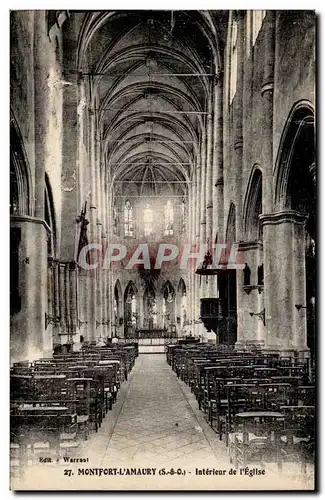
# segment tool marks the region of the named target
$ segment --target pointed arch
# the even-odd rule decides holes
[[[10,114],[10,215],[32,215],[32,198],[31,187],[32,185],[29,164],[20,130],[17,122],[11,109]]]
[[[305,259],[305,275],[304,304],[306,304],[307,344],[310,349],[313,357],[315,353],[315,340],[316,324],[315,319],[316,275],[316,259],[315,250],[317,246],[317,235],[316,224],[317,216],[316,191],[315,142],[315,115],[313,105],[308,101],[301,100],[293,105],[285,125],[280,142],[274,175],[275,185],[275,205],[277,210],[291,210],[307,217],[304,229],[305,246],[303,250]]]
[[[226,232],[226,243],[234,243],[236,240],[236,209],[235,204],[231,201],[228,216]]]
[[[114,288],[114,298],[118,301],[116,302],[121,303],[122,297],[123,297],[121,284],[119,279],[117,279]]]
[[[133,280],[130,280],[127,285],[125,289],[124,296],[125,300],[126,299],[128,295],[132,294],[136,295],[138,293],[138,289],[136,285]]]
[[[150,280],[146,286],[143,297],[144,324],[144,326],[150,328],[154,328],[157,324],[157,310],[156,291],[153,284]]]
[[[185,294],[185,296],[187,291],[186,287],[185,282],[183,278],[180,278],[180,280],[177,288],[177,292],[183,294],[181,295]]]
[[[117,279],[115,283],[114,290],[114,315],[116,324],[118,324],[120,318],[122,314],[123,308],[123,297],[122,288],[119,279]]]
[[[282,209],[290,206],[290,202],[288,190],[289,177],[292,166],[293,155],[301,137],[308,129],[314,133],[315,117],[314,105],[310,101],[302,100],[295,103],[292,107],[282,133],[277,156],[274,175],[275,181],[275,203],[278,209]]]
[[[165,235],[173,235],[174,231],[173,227],[174,223],[174,211],[173,206],[171,200],[168,200],[165,206],[165,214],[164,212],[165,220],[165,232],[164,230]]]
[[[243,207],[244,229],[247,235],[250,240],[257,240],[261,238],[261,226],[259,216],[262,212],[262,171],[259,165],[255,164],[252,169],[248,183]]]
[[[155,298],[156,298],[156,290],[154,284],[153,285],[152,281],[149,281],[146,286],[144,292],[144,296],[146,295],[150,295]]]
[[[133,237],[134,233],[133,220],[133,207],[129,199],[128,198],[125,202],[124,207],[124,236],[129,237]]]
[[[162,295],[164,296],[168,294],[169,292],[174,298],[175,292],[175,290],[170,280],[166,280],[163,284],[161,290]]]
[[[137,324],[137,296],[138,290],[134,282],[130,280],[125,289],[124,296],[124,313],[125,335],[128,336],[133,330]]]

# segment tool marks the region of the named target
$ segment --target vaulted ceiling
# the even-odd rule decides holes
[[[107,179],[115,185],[115,190],[125,192],[130,189],[140,195],[149,184],[156,195],[167,189],[173,192],[185,193],[192,171],[207,117],[207,106],[209,91],[214,80],[213,76],[222,72],[222,55],[228,13],[221,11],[111,11],[105,12],[88,12],[85,16],[79,40],[78,70],[89,78],[91,103],[96,112],[102,149],[102,161],[107,171]]]

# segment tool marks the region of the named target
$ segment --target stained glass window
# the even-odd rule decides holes
[[[173,231],[174,213],[172,204],[170,200],[168,200],[168,201],[165,208],[165,235],[173,235]]]
[[[133,235],[133,211],[132,206],[129,200],[127,200],[124,207],[124,235],[128,237],[132,237]]]
[[[152,229],[153,217],[152,211],[149,204],[147,204],[145,209],[144,210],[144,232],[145,236],[149,236],[152,232],[153,228]]]

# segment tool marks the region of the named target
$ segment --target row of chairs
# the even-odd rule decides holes
[[[167,360],[179,378],[189,385],[197,400],[199,407],[205,415],[208,422],[218,435],[220,440],[224,440],[228,448],[231,462],[245,466],[256,460],[275,460],[280,469],[284,460],[299,460],[304,471],[307,461],[313,461],[315,440],[315,390],[314,381],[309,369],[308,361],[301,360],[297,357],[282,357],[277,354],[268,354],[256,349],[238,351],[231,347],[215,346],[207,344],[185,345],[172,344],[168,346],[166,352]]]
[[[38,459],[39,453],[48,457],[50,461],[71,453],[77,448],[82,440],[87,439],[91,431],[97,432],[107,412],[113,408],[121,384],[126,381],[138,355],[137,345],[131,344],[112,344],[111,346],[99,347],[91,345],[84,346],[82,350],[65,354],[56,354],[49,358],[44,358],[31,362],[14,363],[10,371],[10,408],[11,460],[12,470],[19,474],[23,472],[22,465]]]

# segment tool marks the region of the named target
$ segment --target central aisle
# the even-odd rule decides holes
[[[225,466],[229,465],[225,448],[205,421],[197,407],[197,403],[186,386],[179,381],[162,354],[151,354],[138,357],[127,384],[123,384],[119,392],[118,400],[112,411],[107,416],[97,434],[91,435],[89,442],[83,443],[83,455],[89,457],[89,461],[103,467],[121,467],[125,466],[150,467],[219,467],[221,461],[226,462]],[[218,458],[213,449],[213,443],[218,446]]]
[[[203,431],[202,426],[195,415],[189,403],[181,389],[178,379],[167,363],[164,355],[154,354],[150,355],[140,355],[136,363],[123,405],[119,414],[103,458],[103,464],[114,459],[120,463],[126,461],[132,461],[138,464],[164,465],[180,467],[180,461],[188,463],[203,461],[210,467],[216,461],[216,457]],[[218,437],[214,434],[214,439]]]

